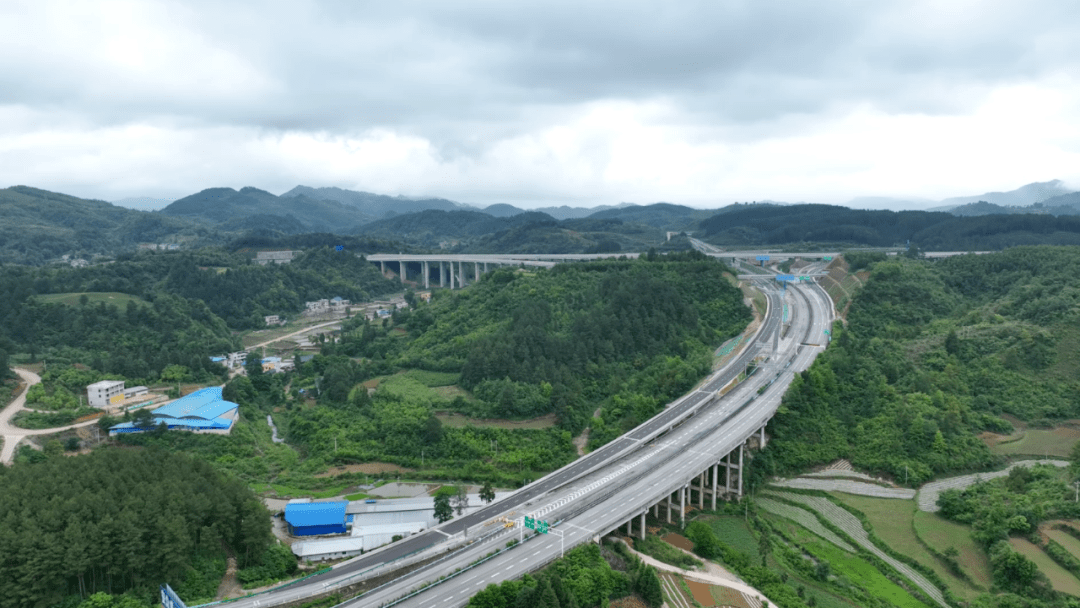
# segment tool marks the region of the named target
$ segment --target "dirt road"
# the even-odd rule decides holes
[[[76,424],[54,428],[33,430],[16,427],[10,422],[16,413],[25,409],[25,398],[30,387],[41,382],[40,376],[28,370],[20,368],[12,368],[26,383],[26,386],[20,395],[7,406],[0,414],[0,433],[4,440],[2,451],[0,455],[0,463],[11,464],[18,444],[27,436],[52,434],[69,429],[97,424],[97,419]]]

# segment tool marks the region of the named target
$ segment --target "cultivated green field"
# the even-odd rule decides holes
[[[805,546],[818,560],[823,559],[829,563],[833,571],[865,589],[869,593],[900,608],[927,608],[926,604],[918,600],[901,587],[889,579],[868,562],[857,556],[848,553],[829,543],[814,536]]]
[[[136,296],[117,292],[72,292],[68,293],[50,294],[38,296],[41,302],[46,303],[56,303],[74,306],[79,305],[81,296],[86,295],[88,300],[88,304],[95,304],[99,302],[103,302],[109,304],[113,304],[120,308],[126,308],[128,301],[141,305],[149,304],[146,301]]]
[[[984,591],[975,587],[952,573],[938,558],[934,557],[918,539],[913,524],[917,506],[913,500],[884,499],[852,495],[838,492],[831,495],[863,513],[871,523],[874,534],[892,549],[905,555],[930,568],[942,578],[952,591],[963,599],[972,599]],[[934,547],[943,551],[948,547]]]
[[[1073,445],[1080,439],[1080,430],[1069,427],[1060,427],[1052,429],[1026,429],[1013,436],[998,441],[988,440],[992,453],[1006,455],[1028,455],[1042,457],[1046,456],[1063,458],[1067,458]]]
[[[1080,540],[1064,531],[1053,529],[1046,529],[1044,532],[1048,537],[1058,543],[1078,559],[1080,559]]]
[[[913,518],[914,529],[919,538],[928,545],[943,551],[950,547],[955,547],[959,552],[957,559],[963,571],[978,585],[988,588],[992,585],[992,577],[989,559],[971,537],[971,530],[966,526],[948,521],[936,514],[916,511]]]
[[[1010,538],[1009,542],[1015,550],[1034,562],[1042,573],[1046,575],[1050,581],[1053,589],[1075,596],[1080,597],[1080,580],[1071,574],[1055,562],[1037,546],[1025,539],[1017,538]]]
[[[721,541],[735,549],[750,556],[752,562],[758,562],[760,558],[758,543],[747,526],[743,518],[732,516],[703,516],[694,519],[707,523],[713,530]]]

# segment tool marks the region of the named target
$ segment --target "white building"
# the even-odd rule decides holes
[[[88,402],[90,406],[102,408],[120,403],[125,399],[124,392],[125,382],[104,380],[87,386],[87,390]]]
[[[263,252],[257,252],[256,255],[255,262],[261,265],[265,265],[270,263],[285,264],[290,262],[295,256],[297,252],[293,251],[267,251]]]

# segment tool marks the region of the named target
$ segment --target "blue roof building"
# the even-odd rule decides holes
[[[225,434],[229,433],[238,416],[238,404],[223,399],[221,386],[201,389],[150,412],[154,422],[152,427],[137,427],[130,421],[110,427],[109,435],[144,432],[152,430],[162,423],[166,423],[168,430],[181,430],[204,433]]]
[[[284,518],[289,528],[290,533],[295,536],[305,536],[335,534],[346,534],[346,509],[349,501],[330,502],[287,504],[285,510]]]

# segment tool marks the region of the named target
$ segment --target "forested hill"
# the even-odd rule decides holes
[[[934,262],[902,259],[877,262],[864,288],[853,298],[845,331],[837,331],[831,346],[791,386],[772,425],[775,440],[757,461],[757,474],[788,473],[846,457],[857,467],[916,485],[945,473],[986,469],[999,462],[977,435],[984,431],[1007,432],[1011,426],[999,417],[1006,413],[1027,422],[1050,422],[1080,417],[1080,249],[1069,247],[1020,247],[994,254],[959,256]]]
[[[344,232],[354,226],[371,221],[373,217],[354,206],[337,201],[315,198],[302,194],[286,197],[279,197],[267,192],[250,186],[237,191],[231,188],[211,188],[178,200],[161,210],[162,215],[198,218],[215,225],[224,224],[223,228],[235,227],[284,228],[286,233],[314,232]]]
[[[380,344],[375,335],[363,332],[347,335],[339,347],[342,354],[389,357],[385,348],[392,347],[397,365],[460,373],[462,386],[490,396],[488,417],[525,417],[557,412],[564,427],[578,433],[587,423],[590,414],[617,386],[647,401],[637,413],[625,408],[607,419],[613,423],[643,421],[664,399],[673,398],[708,371],[710,349],[743,329],[751,318],[739,291],[726,280],[724,265],[693,252],[650,260],[596,262],[561,265],[531,274],[504,268],[488,274],[470,289],[454,293],[440,292],[430,306],[399,314],[397,321],[407,327],[413,339]],[[518,391],[528,393],[545,383],[544,398],[535,402],[507,397]],[[639,371],[645,373],[627,386]]]
[[[67,254],[88,258],[96,254],[112,254],[119,250],[132,249],[140,242],[183,242],[187,244],[206,244],[216,236],[215,231],[186,219],[163,216],[156,213],[131,210],[102,201],[87,200],[23,186],[0,189],[0,263],[41,264]]]
[[[497,217],[481,212],[456,210],[452,211],[436,210],[425,210],[419,212],[400,215],[367,224],[352,230],[356,234],[393,239],[400,239],[426,246],[438,248],[440,241],[447,239],[471,238],[509,229],[520,225],[536,223],[554,223],[555,219],[546,214],[525,212],[507,217]]]
[[[125,257],[114,263],[83,268],[0,266],[0,325],[0,365],[6,353],[25,353],[57,363],[81,363],[101,372],[154,382],[168,365],[183,365],[195,378],[225,372],[207,356],[239,349],[231,331],[265,326],[263,315],[298,315],[307,301],[338,296],[359,302],[400,289],[400,285],[381,276],[377,268],[356,255],[325,247],[309,249],[288,265],[254,265],[242,255],[216,250],[142,254]]]
[[[39,464],[17,464],[11,469],[0,465],[0,566],[0,607],[78,605],[81,599],[98,592],[124,593],[129,590],[134,596],[115,606],[144,606],[147,599],[156,597],[159,584],[169,582],[188,599],[213,599],[222,571],[215,580],[193,569],[198,557],[217,556],[225,544],[236,556],[241,567],[258,564],[273,542],[269,513],[245,484],[215,472],[208,463],[184,455],[132,449],[101,449],[87,455],[68,458],[56,454]],[[82,606],[112,606],[112,597],[98,596],[110,603],[86,603]]]
[[[844,207],[824,205],[777,205],[731,208],[699,223],[706,240],[717,245],[737,247],[775,245],[810,242],[823,243],[840,243],[883,247],[904,246],[908,241],[922,250],[995,250],[1018,245],[1080,245],[1080,217],[1060,217],[1032,214],[957,217],[945,212],[905,211],[900,212],[855,210]]]
[[[224,320],[234,330],[265,326],[263,316],[271,314],[299,314],[307,301],[338,296],[360,302],[401,289],[400,285],[380,275],[378,268],[349,250],[338,251],[326,246],[307,249],[289,264],[264,266],[251,263],[246,256],[213,249],[188,252],[146,253],[122,257],[116,263],[76,269],[60,268],[26,269],[8,268],[5,277],[16,286],[8,293],[23,294],[7,301],[9,306],[17,307],[27,295],[81,292],[119,292],[154,301],[159,293],[177,296],[207,306],[212,314]]]

